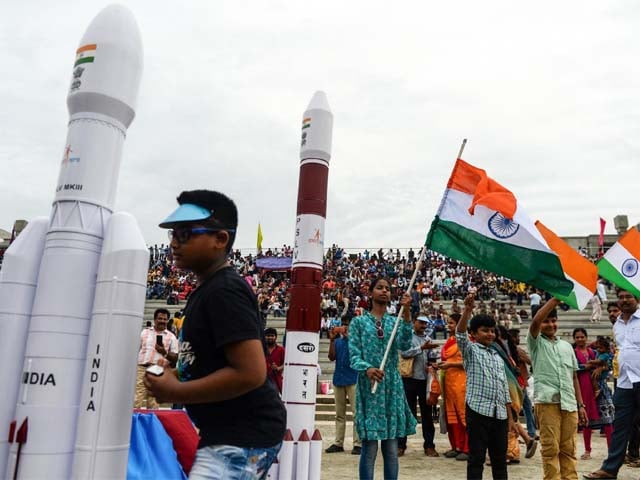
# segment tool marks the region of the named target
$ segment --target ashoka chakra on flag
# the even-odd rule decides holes
[[[488,227],[491,233],[497,237],[504,239],[509,238],[516,234],[519,228],[519,224],[501,214],[500,212],[497,212],[491,216],[488,222]]]
[[[632,258],[629,258],[623,262],[622,268],[622,272],[624,276],[629,278],[635,276],[638,272],[638,261]]]

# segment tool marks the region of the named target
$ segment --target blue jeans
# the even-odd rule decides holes
[[[527,433],[531,439],[535,439],[536,433],[536,428],[535,419],[531,402],[526,390],[524,390],[523,404],[523,408],[525,416],[527,428]]]
[[[273,447],[267,448],[245,448],[228,445],[215,445],[203,447],[197,450],[195,461],[190,472],[189,480],[244,480],[265,479],[269,469],[276,458],[282,443],[280,443]]]
[[[617,474],[623,464],[631,431],[635,424],[634,420],[636,413],[640,408],[640,382],[635,382],[632,389],[616,388],[613,399],[615,408],[615,412],[611,445],[608,451],[608,455],[602,464],[601,469],[610,473]]]
[[[397,439],[381,440],[381,448],[384,466],[383,469],[385,480],[397,480],[399,468],[398,459],[398,452]],[[378,440],[362,440],[362,446],[360,458],[359,470],[360,480],[373,480],[375,464],[378,448]]]

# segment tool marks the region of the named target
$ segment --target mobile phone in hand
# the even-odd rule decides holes
[[[148,373],[155,376],[162,376],[164,372],[164,368],[162,366],[156,365],[152,365],[146,369],[146,373]]]
[[[163,336],[161,335],[156,335],[156,344],[160,346],[163,346]]]

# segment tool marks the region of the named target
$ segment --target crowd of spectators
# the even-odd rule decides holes
[[[389,309],[392,314],[398,307],[398,299],[408,286],[417,262],[417,254],[414,250],[384,249],[349,252],[334,244],[325,254],[321,306],[323,331],[339,323],[341,318],[347,315],[351,317],[368,307],[368,288],[371,280],[381,275],[390,279],[392,299]],[[490,312],[519,321],[523,302],[528,299],[528,289],[526,285],[469,266],[429,250],[414,285],[412,313],[416,315],[421,312],[436,320],[445,321],[447,317],[441,302],[464,298],[469,291],[475,291],[481,302],[487,302],[486,307]],[[290,257],[293,249],[284,244],[282,248],[268,249],[258,256],[253,254],[243,255],[240,250],[233,251],[230,257],[233,265],[252,287],[257,295],[262,315],[285,316],[289,304],[290,270],[270,270],[258,268],[256,262],[261,256]],[[172,263],[168,245],[150,247],[150,264],[147,288],[147,299],[166,299],[168,304],[177,305],[185,302],[196,283],[195,278],[191,273],[178,270]],[[501,304],[495,302],[498,294],[507,295],[511,301]]]

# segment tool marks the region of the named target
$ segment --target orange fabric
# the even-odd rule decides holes
[[[450,368],[444,371],[444,396],[447,419],[447,424],[454,424],[461,423],[466,426],[465,405],[466,381],[466,374],[462,368]],[[458,348],[454,337],[450,337],[447,341],[442,349],[442,360],[449,362],[463,362],[462,355]]]
[[[96,50],[97,46],[96,44],[88,44],[77,49],[76,53],[78,54],[82,52],[92,50]]]
[[[508,219],[513,219],[517,206],[517,202],[513,193],[492,179],[488,177],[485,170],[473,166],[461,159],[457,160],[447,186],[448,188],[457,190],[468,194],[473,195],[473,200],[468,212],[473,215],[476,205],[482,205],[490,209],[500,213]]]
[[[437,405],[440,396],[442,392],[440,383],[438,379],[438,376],[433,367],[428,367],[428,373],[430,382],[427,387],[427,397],[426,401],[427,405]]]
[[[559,257],[563,270],[566,274],[589,290],[593,293],[596,289],[598,274],[597,266],[581,255],[553,232],[539,221],[535,221],[535,225],[549,246]],[[636,233],[640,238],[640,233]]]
[[[627,250],[636,258],[640,258],[640,233],[636,229],[632,227],[619,239],[619,243]]]

